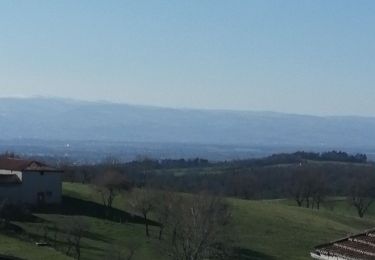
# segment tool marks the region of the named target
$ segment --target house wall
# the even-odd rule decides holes
[[[18,203],[22,203],[22,199],[23,195],[22,196],[21,188],[22,184],[7,184],[3,185],[0,185],[0,201],[2,201],[6,199],[8,202],[17,204]]]
[[[36,204],[38,201],[38,193],[43,192],[45,198],[45,202],[50,204],[61,203],[62,188],[62,184],[61,173],[57,172],[22,172],[22,190],[23,196],[22,198],[24,202],[32,204]]]
[[[20,173],[12,172],[13,174],[21,174],[22,184],[10,184],[0,185],[0,199],[6,198],[13,203],[17,203],[38,204],[38,193],[44,193],[45,202],[48,204],[57,204],[61,202],[62,190],[62,180],[60,172],[44,172],[43,174],[40,172],[30,172],[29,171]],[[10,174],[10,170],[5,173],[3,170],[1,174]]]

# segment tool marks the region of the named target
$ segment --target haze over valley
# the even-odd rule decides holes
[[[40,154],[43,148],[56,155],[72,154],[98,159],[114,154],[127,159],[133,159],[138,155],[148,155],[156,158],[177,157],[187,158],[204,157],[215,160],[263,156],[278,152],[289,152],[299,150],[323,151],[336,149],[357,152],[367,152],[370,156],[375,147],[375,118],[368,117],[342,116],[325,117],[268,112],[212,110],[179,109],[132,105],[104,102],[93,102],[53,98],[0,98],[0,130],[2,134],[1,140],[3,149],[17,149],[17,143],[22,147],[18,148],[31,155]]]

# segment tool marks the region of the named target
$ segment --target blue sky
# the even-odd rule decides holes
[[[66,97],[89,100],[107,100],[117,102],[174,107],[211,108],[249,110],[262,110],[323,115],[354,115],[375,116],[375,1],[353,0],[268,1],[238,0],[229,1],[209,0],[183,1],[179,0],[121,1],[9,1],[0,1],[0,96],[43,96]]]

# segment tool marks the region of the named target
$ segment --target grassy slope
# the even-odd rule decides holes
[[[348,210],[342,201],[337,203],[338,206],[333,209],[325,208],[318,212],[307,209],[294,207],[287,201],[249,201],[234,199],[230,199],[233,209],[234,226],[233,231],[237,238],[238,248],[242,253],[243,259],[309,259],[308,253],[314,245],[344,236],[351,232],[355,232],[375,226],[375,218],[368,216],[364,220],[357,218],[352,210]],[[136,244],[138,248],[134,259],[163,259],[159,252],[156,239],[149,240],[145,238],[143,225],[132,223],[122,224],[86,216],[85,220],[90,224],[90,232],[86,234],[83,243],[83,259],[102,259],[111,250],[122,247],[126,251],[128,246]],[[0,235],[0,254],[9,254],[30,259],[67,259],[61,253],[49,248],[38,248],[29,241],[22,241],[18,239]],[[64,194],[70,196],[85,200],[100,201],[95,191],[88,186],[78,184],[64,183]],[[47,221],[49,226],[56,222],[62,227],[72,216],[52,214],[38,214],[39,217]],[[34,236],[42,235],[42,223],[16,223]],[[116,208],[127,209],[126,196],[118,198],[115,202]],[[63,230],[59,230],[58,239],[63,240]],[[152,229],[155,238],[157,230]]]
[[[344,236],[352,232],[357,232],[362,229],[366,229],[375,226],[375,221],[372,217],[362,220],[350,215],[343,215],[323,210],[319,212],[308,209],[285,205],[273,202],[260,202],[236,200],[232,200],[235,209],[234,214],[236,229],[240,241],[239,243],[242,247],[260,254],[262,259],[269,257],[271,259],[309,259],[308,253],[313,246]]]
[[[318,212],[303,208],[294,207],[292,202],[283,200],[277,201],[250,201],[234,199],[230,199],[230,203],[233,205],[234,211],[233,215],[235,224],[234,231],[238,238],[238,245],[244,253],[244,258],[252,259],[258,256],[262,259],[269,257],[270,258],[288,259],[291,255],[295,259],[309,259],[308,254],[312,247],[318,244],[355,232],[375,226],[375,219],[370,216],[363,220],[356,217],[355,213],[352,208],[348,207],[345,201],[329,202],[336,205],[332,211],[330,205]],[[75,184],[65,184],[65,192],[73,196],[79,196],[83,199],[100,200],[89,187]],[[117,207],[124,208],[126,198],[120,198],[116,202]]]
[[[18,257],[22,259],[45,259],[64,260],[71,259],[63,254],[52,249],[48,248],[40,248],[35,246],[35,244],[27,240],[23,241],[18,238],[7,236],[0,234],[0,255],[7,255],[14,256]]]
[[[135,241],[137,247],[137,251],[135,259],[154,259],[152,256],[158,253],[153,245],[151,245],[144,235],[143,225],[138,225],[126,223],[121,224],[91,217],[84,217],[85,222],[88,223],[89,228],[89,232],[86,233],[82,242],[82,259],[103,259],[109,256],[111,252],[114,253],[114,250],[121,250],[122,253],[127,253],[127,245],[131,245]],[[56,223],[63,226],[72,216],[67,216],[51,214],[39,214],[38,216],[50,222]],[[22,223],[24,224],[19,224],[28,232],[34,234],[41,234],[40,224]],[[58,236],[58,240],[64,241],[62,231]],[[40,258],[32,258],[36,260]],[[64,251],[64,248],[59,249]]]

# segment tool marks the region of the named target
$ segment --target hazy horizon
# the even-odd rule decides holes
[[[294,112],[286,112],[269,110],[241,109],[219,108],[210,108],[188,107],[168,106],[147,104],[143,104],[127,102],[115,101],[111,100],[95,99],[90,100],[70,97],[46,96],[39,95],[31,96],[1,96],[0,94],[0,99],[23,99],[30,100],[34,99],[57,100],[66,101],[81,102],[85,102],[103,104],[123,105],[126,106],[142,107],[160,109],[182,110],[201,111],[213,111],[234,112],[265,113],[286,115],[299,116],[315,117],[328,118],[340,117],[369,118],[375,118],[375,116],[369,115],[343,114],[341,115],[327,114],[320,115],[318,114],[314,114]]]
[[[264,111],[324,116],[344,115],[375,116],[375,89],[373,85],[375,78],[375,34],[373,30],[375,1],[238,1],[234,2],[220,1],[165,2],[156,0],[151,2],[109,1],[102,2],[86,1],[69,1],[59,2],[41,1],[37,3],[5,1],[0,4],[0,96],[40,96],[69,98],[92,101],[101,100],[112,102],[177,108]]]

